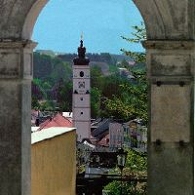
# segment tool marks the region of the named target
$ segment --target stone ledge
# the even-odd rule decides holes
[[[149,80],[150,80],[154,83],[158,82],[159,81],[166,83],[172,83],[170,82],[174,83],[178,83],[182,82],[189,83],[193,82],[194,78],[191,76],[163,76],[153,75],[155,76],[150,76]]]
[[[193,40],[180,41],[176,40],[145,40],[147,41],[143,41],[142,44],[145,49],[152,49],[169,50],[182,50],[186,49],[190,50],[194,48],[195,48],[195,41]]]
[[[17,48],[25,48],[34,49],[36,47],[37,43],[30,40],[26,40],[12,39],[1,39],[0,37],[0,49],[7,49],[7,48],[11,49],[14,48],[12,49]]]

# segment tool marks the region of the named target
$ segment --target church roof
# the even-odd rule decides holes
[[[46,120],[46,121],[41,124],[40,123],[40,128],[38,130],[46,129],[52,127],[72,127],[72,121],[70,119],[66,118],[59,113],[58,113],[53,117],[51,118]]]

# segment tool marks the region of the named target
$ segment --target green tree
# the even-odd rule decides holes
[[[45,111],[55,111],[55,105],[53,101],[49,100],[47,100],[43,101],[40,105],[40,110]]]
[[[146,40],[147,36],[146,35],[146,30],[144,24],[141,22],[140,26],[136,26],[138,25],[132,27],[134,31],[131,34],[132,37],[130,38],[124,37],[126,36],[121,36],[122,38],[123,39],[131,43],[135,43],[140,44],[142,43],[142,41]],[[121,49],[122,52],[128,56],[132,57],[135,61],[141,63],[139,62],[144,62],[144,64],[146,59],[145,56],[145,51],[144,53],[140,53],[127,50],[123,48],[124,49]]]
[[[33,78],[45,78],[46,76],[51,74],[52,70],[52,60],[51,56],[43,54],[36,52],[35,51],[33,57],[34,65],[33,74]]]
[[[127,153],[127,156],[125,168],[123,170],[123,175],[131,176],[132,177],[136,177],[137,179],[142,178],[147,175],[147,158],[145,154],[139,153],[131,149],[126,149]],[[135,182],[131,181],[123,182],[121,187],[121,182],[119,181],[114,181],[110,183],[103,189],[109,191],[109,195],[120,195],[120,190],[122,186],[122,188],[123,194],[136,195],[145,195],[147,194],[146,187],[146,182]]]
[[[148,116],[147,112],[148,108],[147,99],[148,86],[146,78],[146,74],[145,69],[134,70],[132,69],[131,71],[135,79],[134,78],[134,82],[130,82],[126,81],[120,84],[120,86],[121,98],[124,103],[128,105],[128,104],[132,106],[134,109],[132,114],[137,118],[141,118],[142,119],[146,122],[148,121]]]
[[[148,85],[146,75],[146,65],[145,67],[146,60],[146,56],[145,52],[143,53],[134,52],[125,50],[126,49],[121,49],[122,52],[128,56],[132,57],[135,61],[137,65],[136,66],[128,67],[131,72],[135,78],[135,84],[132,91],[132,87],[128,88],[126,88],[130,91],[131,97],[131,101],[130,103],[134,105],[135,111],[135,115],[140,118],[141,118],[147,122],[148,120],[148,100],[147,96],[148,90]],[[140,26],[135,26],[131,27],[133,28],[132,38],[128,38],[123,36],[120,36],[127,41],[131,43],[134,43],[141,44],[142,41],[146,40],[146,32],[145,27],[143,23],[142,22]]]
[[[91,81],[91,87],[93,88],[97,88],[101,89],[101,87],[103,83],[103,78],[102,80],[103,76],[101,70],[101,68],[97,66],[92,66],[90,69],[91,78],[90,83]]]
[[[147,92],[148,88],[146,76],[145,57],[145,53],[140,53],[128,51],[122,48],[121,51],[135,60],[136,65],[130,67],[126,60],[121,61],[121,66],[129,70],[135,79],[128,81],[125,79],[120,78],[118,74],[116,73],[110,76],[104,77],[104,84],[102,90],[102,97],[106,98],[103,108],[106,108],[102,112],[102,116],[107,116],[111,115],[117,118],[117,112],[118,114],[118,118],[121,117],[127,120],[134,117],[141,118],[145,121],[148,122],[147,105],[148,105],[147,100]],[[140,26],[133,26],[134,32],[132,33],[133,37],[131,38],[127,38],[122,35],[122,38],[131,43],[136,43],[140,44],[144,40],[146,39],[146,33],[145,28],[143,24]]]
[[[102,103],[101,110],[102,110],[101,115],[103,117],[108,117],[112,116],[114,118],[126,120],[129,120],[135,118],[140,118],[147,122],[148,118],[147,111],[147,88],[148,88],[146,80],[145,69],[140,69],[136,70],[131,70],[132,73],[135,79],[133,81],[129,81],[129,80],[125,78],[119,77],[119,75],[113,75],[105,77],[104,78],[104,84],[102,90],[102,96],[104,100]]]
[[[56,57],[52,59],[52,70],[50,75],[49,75],[52,79],[53,80],[53,84],[57,83],[61,77],[62,78],[68,80],[70,80],[72,75],[72,69],[69,63],[64,62],[59,58]]]
[[[125,54],[131,57],[139,64],[139,68],[129,68],[135,78],[134,84],[130,85],[124,82],[120,86],[123,92],[120,98],[126,101],[122,103],[126,103],[132,106],[132,113],[147,121],[148,116],[147,113],[147,91],[148,87],[146,77],[146,70],[143,64],[145,64],[145,53],[138,53],[129,51],[122,49]],[[136,177],[145,176],[147,175],[147,157],[143,154],[138,153],[131,149],[126,151],[128,151],[126,166],[124,169],[124,173],[128,175],[128,174],[132,175]],[[143,195],[147,194],[146,189],[146,183],[141,183],[123,182],[123,186],[124,194],[137,195]],[[122,36],[122,38],[132,43],[139,43],[146,39],[146,32],[142,23],[141,26],[135,26],[133,27],[135,31],[133,34],[134,38],[127,38]],[[115,181],[108,184],[105,189],[109,191],[109,195],[120,195],[119,188],[121,187],[119,182]]]
[[[146,175],[147,165],[147,158],[146,154],[137,152],[135,150],[131,149],[126,149],[127,151],[127,156],[126,165],[127,169],[129,169],[135,172],[134,174],[136,174],[136,172],[140,172],[138,171],[144,172],[145,176]]]
[[[119,75],[115,73],[115,74],[110,75],[108,76],[104,76],[103,80],[102,91],[101,89],[102,93],[102,96],[107,98],[109,99],[113,99],[114,95],[117,97],[119,97],[121,93],[120,94],[120,89],[119,87],[121,83],[122,81],[123,83],[123,80]]]
[[[64,111],[71,112],[72,110],[72,81],[66,80],[65,80],[61,78],[58,84],[57,91],[57,100],[58,106],[60,111]]]
[[[91,88],[91,117],[94,118],[98,118],[100,115],[100,109],[101,97],[101,93],[99,89],[97,88]]]
[[[36,109],[40,108],[40,105],[38,100],[36,96],[32,96],[32,100],[31,105],[32,109]]]
[[[69,63],[65,62],[61,58],[54,55],[50,55],[44,54],[38,52],[34,52],[34,76],[32,90],[32,107],[37,106],[39,102],[35,99],[38,98],[38,100],[43,100],[41,105],[40,105],[42,109],[50,109],[50,110],[55,108],[54,100],[56,100],[56,96],[57,96],[59,105],[61,110],[71,111],[72,109],[72,71],[71,67]],[[66,83],[65,81],[58,89],[58,82],[61,78],[66,79]]]
[[[126,121],[131,120],[129,119],[135,118],[134,115],[134,111],[135,113],[133,106],[122,101],[123,100],[119,97],[115,97],[117,96],[113,95],[113,99],[106,99],[104,103],[105,107],[104,108],[104,112],[101,114],[105,117],[109,117],[108,118],[112,116],[115,119],[122,119]]]

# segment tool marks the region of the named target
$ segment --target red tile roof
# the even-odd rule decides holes
[[[40,123],[40,128],[38,130],[46,129],[52,127],[72,127],[72,122],[71,120],[64,117],[59,113],[57,113],[54,117],[46,120],[46,121],[41,124]]]

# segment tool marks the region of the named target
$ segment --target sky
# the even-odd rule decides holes
[[[83,35],[84,46],[86,47],[88,53],[99,53],[108,52],[114,54],[121,54],[120,48],[133,51],[143,51],[143,47],[139,44],[132,44],[122,39],[120,36],[131,37],[132,30],[132,26],[139,25],[143,20],[137,8],[131,0],[55,0],[50,0],[43,9],[38,18],[34,28],[32,39],[39,43],[35,49],[36,50],[40,49],[51,50],[63,53],[76,53],[80,42],[81,35]]]

